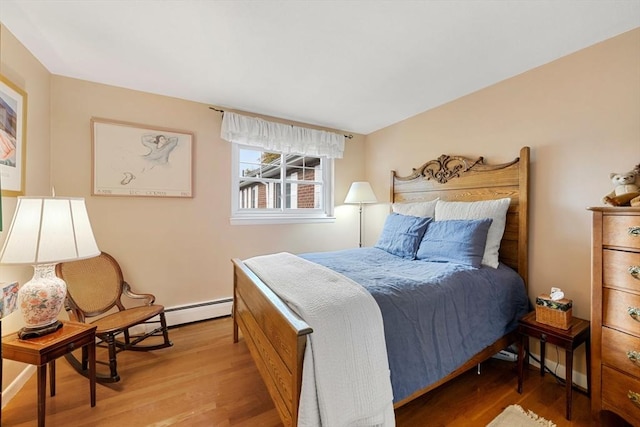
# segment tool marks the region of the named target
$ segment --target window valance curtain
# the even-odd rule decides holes
[[[289,125],[267,121],[256,117],[250,117],[226,111],[225,110],[222,122],[221,137],[230,142],[260,148],[267,151],[271,150],[286,153],[315,156],[326,156],[330,158],[342,158],[344,150],[344,135],[320,130]]]

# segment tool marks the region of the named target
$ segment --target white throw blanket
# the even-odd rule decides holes
[[[244,263],[303,319],[314,329],[310,335],[305,350],[298,426],[320,427],[363,426],[394,426],[393,397],[381,313],[373,297],[360,285],[342,275],[327,268],[287,253],[281,253],[247,259]]]

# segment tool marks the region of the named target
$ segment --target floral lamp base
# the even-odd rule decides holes
[[[18,303],[26,324],[17,334],[22,339],[34,338],[54,332],[63,325],[57,318],[66,297],[66,283],[55,275],[55,264],[41,264],[34,266],[34,275],[32,279],[20,287],[18,294]]]

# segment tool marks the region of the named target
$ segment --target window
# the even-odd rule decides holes
[[[343,158],[345,135],[326,131],[267,121],[256,117],[249,117],[231,112],[225,112],[222,119],[221,138],[232,143],[232,224],[316,222],[333,220],[333,158]]]
[[[238,144],[232,144],[233,155],[232,204],[232,224],[251,223],[282,223],[332,220],[333,208],[332,182],[333,174],[333,160],[323,156],[286,154],[273,150],[263,150],[259,148]]]

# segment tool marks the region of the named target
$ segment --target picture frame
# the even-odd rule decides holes
[[[0,177],[1,195],[12,197],[24,195],[25,177],[27,114],[27,93],[0,73]]]
[[[93,165],[92,170],[92,195],[101,196],[168,197],[193,198],[192,174],[194,134],[191,132],[149,125],[97,118],[91,118],[91,125]]]
[[[0,285],[0,318],[3,318],[12,313],[17,309],[17,298],[19,287],[18,282],[13,282],[9,283],[1,282]]]

